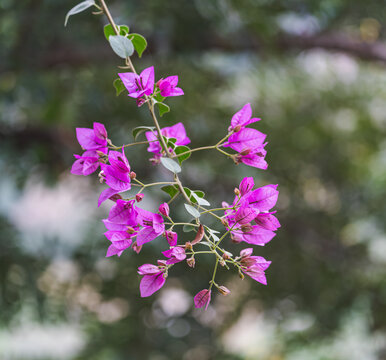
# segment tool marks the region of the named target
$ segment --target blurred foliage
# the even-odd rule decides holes
[[[146,37],[150,43],[141,60],[133,58],[139,70],[154,64],[157,78],[177,73],[186,96],[168,100],[172,110],[161,119],[162,127],[183,121],[194,146],[213,144],[226,132],[232,114],[248,101],[252,103],[255,115],[263,119],[255,126],[268,135],[268,171],[234,165],[218,154],[197,152],[184,164],[183,183],[190,187],[204,190],[211,204],[232,200],[233,189],[244,176],[253,176],[258,184],[279,183],[278,217],[283,225],[274,241],[255,252],[272,261],[266,287],[222,270],[219,280],[233,291],[229,297],[216,296],[208,312],[193,311],[191,295],[204,288],[213,265],[205,256],[194,271],[181,264],[174,268],[163,291],[149,299],[139,299],[137,267],[144,262],[153,262],[166,244],[163,238],[146,247],[139,257],[128,252],[120,258],[103,259],[107,246],[100,219],[106,217],[108,207],[96,209],[96,200],[101,188],[94,177],[91,181],[68,175],[74,154],[80,151],[74,136],[75,127],[89,127],[94,120],[104,123],[115,144],[127,142],[133,127],[152,124],[147,112],[123,95],[116,97],[112,84],[120,63],[103,36],[104,19],[87,12],[71,17],[67,28],[63,28],[64,16],[75,2],[55,0],[1,0],[0,5],[0,168],[5,174],[0,180],[0,357],[6,359],[152,359],[317,359],[386,359],[386,203],[386,74],[383,64],[358,60],[355,56],[318,49],[301,51],[276,41],[280,36],[339,32],[371,43],[382,43],[386,32],[381,25],[386,11],[383,2],[336,0],[280,0],[110,1],[117,22]],[[131,164],[142,180],[169,176],[143,159],[150,157],[145,147],[126,151]],[[71,326],[53,347],[47,347],[50,326]],[[143,200],[150,207],[167,197],[154,192]],[[174,212],[183,219],[185,214],[180,203]],[[241,247],[232,245],[235,252]]]

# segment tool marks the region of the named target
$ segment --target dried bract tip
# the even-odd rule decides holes
[[[202,224],[200,224],[194,240],[190,243],[193,245],[197,244],[198,243],[203,239],[204,235],[204,228]]]
[[[192,244],[190,242],[186,242],[185,245],[185,249],[190,250],[192,249]]]

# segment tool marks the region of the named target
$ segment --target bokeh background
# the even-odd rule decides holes
[[[268,134],[268,170],[263,171],[241,165],[237,166],[217,153],[195,153],[184,167],[183,182],[204,191],[212,204],[233,200],[233,189],[244,176],[253,176],[258,184],[279,183],[280,195],[277,210],[282,227],[272,242],[255,252],[273,261],[267,273],[269,286],[265,287],[250,279],[240,280],[235,273],[220,270],[219,281],[233,291],[228,297],[215,296],[207,312],[194,310],[191,296],[206,286],[213,264],[204,257],[193,271],[183,264],[174,267],[163,290],[149,299],[139,299],[137,265],[155,261],[167,243],[161,238],[145,247],[140,257],[127,250],[121,258],[104,258],[108,243],[103,236],[104,227],[100,220],[106,217],[110,205],[96,208],[97,197],[102,188],[95,177],[86,178],[69,175],[73,154],[81,152],[74,135],[76,127],[90,127],[94,120],[105,124],[115,144],[129,142],[133,127],[152,124],[145,108],[138,109],[124,94],[117,98],[112,84],[120,63],[103,36],[104,17],[91,16],[90,10],[71,18],[66,29],[63,25],[65,14],[77,1],[49,0],[0,0],[0,358],[6,360],[124,360],[208,359],[251,360],[365,360],[386,359],[386,78],[385,7],[383,1],[307,0],[116,0],[108,2],[118,24],[128,24],[133,32],[144,34],[150,44],[142,59],[133,58],[138,70],[155,64],[157,78],[177,73],[186,96],[168,100],[173,110],[161,119],[162,127],[183,121],[194,146],[210,145],[223,136],[233,113],[248,101],[252,103],[255,115],[264,118],[255,127]],[[166,171],[149,164],[145,145],[126,153],[140,179],[168,178]],[[152,209],[167,198],[158,192],[145,197],[144,206]],[[176,217],[187,219],[180,203],[173,210]]]

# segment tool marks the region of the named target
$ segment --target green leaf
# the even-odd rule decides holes
[[[184,161],[188,159],[191,155],[191,152],[187,153],[186,152],[190,150],[190,148],[186,146],[177,146],[174,150],[174,151],[176,154],[177,155],[184,153],[186,154],[179,156],[177,158],[180,164]]]
[[[196,198],[199,205],[204,206],[210,206],[210,203],[205,199],[198,197]],[[194,195],[196,195],[195,193]]]
[[[186,194],[189,198],[191,200],[192,200],[191,197],[191,190],[189,188],[185,187],[183,187],[184,190]]]
[[[161,157],[161,159],[160,159],[163,166],[170,171],[174,173],[178,173],[181,172],[181,168],[179,164],[175,161],[169,158]]]
[[[135,141],[139,135],[144,132],[149,131],[153,131],[157,128],[149,126],[148,126],[141,126],[137,127],[132,130],[132,134],[134,138]]]
[[[190,214],[194,217],[196,218],[200,217],[200,213],[196,208],[189,204],[185,204],[187,203],[184,204],[185,208],[189,214]]]
[[[135,33],[131,34],[130,35],[130,39],[131,39],[135,49],[137,52],[139,57],[141,58],[142,54],[146,48],[147,46],[147,42],[145,38],[142,35]]]
[[[177,139],[175,138],[168,138],[164,136],[165,143],[167,144],[168,148],[172,148],[174,150],[176,147],[175,142],[176,144]]]
[[[109,37],[112,36],[116,35],[114,29],[111,24],[109,24],[104,26],[104,34],[107,40],[109,41]],[[124,36],[128,34],[129,32],[129,27],[125,25],[117,25],[117,26],[119,30],[119,34]]]
[[[118,96],[126,89],[121,79],[119,78],[118,78],[113,81],[113,85],[116,90],[116,96]]]
[[[164,103],[162,102],[157,102],[157,104],[159,108],[159,113],[161,117],[165,114],[165,113],[170,112],[170,107]]]
[[[197,196],[201,198],[204,198],[205,194],[203,191],[199,190],[196,190],[194,191]]]
[[[71,9],[69,11],[66,15],[65,19],[64,26],[66,26],[69,18],[71,16],[79,13],[82,12],[90,7],[95,5],[95,1],[93,0],[87,0],[78,4]]]
[[[134,47],[132,43],[129,39],[124,36],[120,35],[110,35],[109,40],[110,44],[114,52],[120,57],[126,59],[126,58],[131,56],[134,52]]]
[[[158,102],[162,102],[167,98],[162,96],[161,95],[159,92],[154,98],[155,101]]]
[[[192,225],[186,225],[186,223],[183,227],[183,231],[185,232],[189,232],[194,231],[198,228]]]
[[[161,190],[165,192],[172,198],[178,193],[179,193],[179,188],[176,186],[172,185],[168,185],[161,188]]]

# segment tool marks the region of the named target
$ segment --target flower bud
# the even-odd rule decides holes
[[[105,179],[104,171],[102,170],[101,170],[98,175],[99,181],[101,184],[104,183]]]
[[[165,267],[166,265],[166,260],[157,260],[157,263],[159,267]]]
[[[231,235],[231,241],[236,244],[238,244],[243,240],[240,240],[234,237],[232,233]]]
[[[225,260],[229,260],[231,258],[230,253],[226,252],[222,255],[222,258]]]
[[[219,264],[224,267],[226,264],[225,260],[224,259],[220,259],[222,260],[219,260]]]
[[[186,242],[185,245],[185,249],[190,250],[192,249],[192,244],[190,242]]]
[[[137,202],[143,201],[142,200],[144,196],[144,194],[140,193],[141,194],[137,194],[135,197]]]
[[[195,259],[193,255],[192,257],[187,259],[186,261],[189,267],[194,268],[195,266]]]
[[[167,203],[164,203],[159,206],[159,212],[163,215],[167,217],[169,216],[169,207]]]
[[[227,287],[223,286],[220,286],[219,285],[218,290],[222,295],[227,296],[229,293],[230,295],[230,291]]]
[[[241,156],[245,156],[249,154],[250,154],[251,150],[250,148],[247,148],[245,149],[239,153]]]
[[[246,225],[242,225],[241,228],[242,232],[245,233],[251,232],[253,229],[253,227],[249,224],[244,224]]]
[[[238,188],[236,188],[234,189],[234,193],[236,196],[240,195],[240,192]]]
[[[130,179],[132,180],[136,178],[136,173],[132,171],[133,172],[130,172],[129,176],[130,174]]]
[[[133,228],[134,227],[128,226],[126,231],[130,234],[131,234],[135,233],[135,229]]]
[[[237,125],[233,130],[234,133],[239,132],[241,129],[241,125]]]
[[[239,269],[239,274],[238,272],[239,277],[243,280],[244,279],[244,275]]]
[[[108,199],[113,201],[116,202],[117,202],[118,199],[122,199],[122,196],[119,194],[115,194],[113,195]]]

